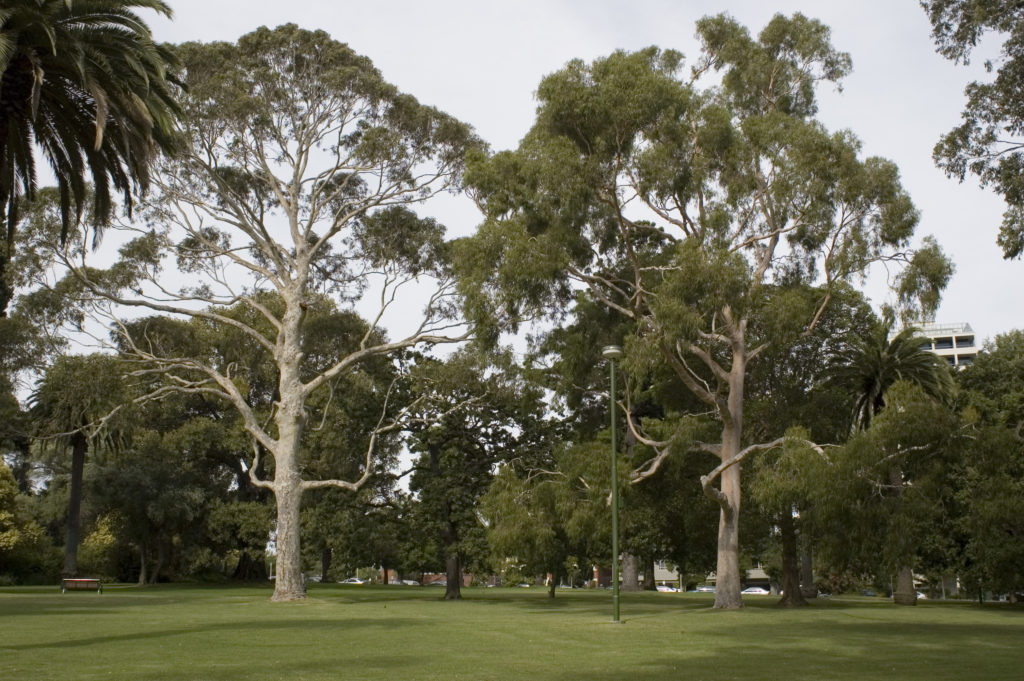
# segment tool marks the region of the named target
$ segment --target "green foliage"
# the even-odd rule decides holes
[[[987,82],[972,82],[965,89],[966,102],[962,116],[963,122],[942,137],[936,145],[933,154],[936,164],[950,176],[963,181],[968,173],[977,177],[983,186],[989,187],[1003,198],[1007,206],[997,240],[1006,258],[1017,258],[1024,252],[1024,146],[1024,97],[1021,92],[1024,81],[1024,7],[1016,0],[923,0],[921,4],[928,14],[932,27],[932,35],[940,54],[956,62],[967,63],[973,50],[986,34],[994,34],[1003,40],[1000,57],[985,64],[988,73],[995,72],[995,77]]]
[[[887,390],[885,407],[875,415],[868,429],[853,436],[844,446],[830,454],[830,465],[823,470],[823,483],[818,486],[812,498],[822,554],[826,562],[838,571],[851,570],[865,574],[893,574],[902,566],[930,567],[921,563],[924,547],[936,552],[939,544],[950,550],[956,538],[948,522],[952,516],[956,464],[964,455],[965,442],[959,419],[949,407],[930,397],[922,387],[901,380]]]
[[[959,513],[956,518],[964,545],[960,558],[963,579],[970,591],[1018,592],[1024,589],[1024,575],[1020,569],[1024,558],[1019,538],[1024,531],[1021,520],[1024,504],[1024,441],[1021,437],[1024,420],[1024,332],[1014,331],[999,336],[980,353],[973,364],[956,375],[962,390],[960,398],[965,420],[970,420],[974,433],[960,470],[962,477],[958,490]]]
[[[766,104],[788,115],[806,117],[816,114],[815,89],[818,81],[825,80],[837,83],[851,71],[851,59],[847,53],[835,51],[831,44],[828,27],[797,12],[791,18],[776,14],[755,40],[728,15],[724,13],[713,17],[705,17],[697,22],[697,33],[703,44],[705,55],[694,71],[708,69],[727,70],[723,80],[724,90],[732,96],[737,107],[752,114],[762,111]]]
[[[180,112],[174,80],[168,72],[177,62],[166,47],[155,44],[149,28],[134,11],[147,8],[169,17],[172,9],[163,0],[10,0],[0,13],[0,74],[4,105],[0,111],[0,177],[0,217],[4,217],[8,244],[12,239],[18,219],[19,196],[35,197],[36,171],[34,156],[38,147],[56,177],[60,195],[60,212],[63,236],[82,216],[88,195],[86,180],[92,181],[93,217],[99,226],[107,223],[113,212],[112,192],[119,192],[125,208],[132,208],[134,190],[145,190],[150,182],[150,168],[158,152],[175,149],[174,121]]]
[[[411,429],[410,450],[416,457],[408,486],[416,498],[410,517],[413,535],[433,550],[435,564],[439,567],[449,560],[457,559],[460,565],[480,567],[487,562],[485,529],[480,520],[480,500],[490,485],[496,465],[503,462],[516,461],[523,465],[532,465],[550,445],[544,439],[551,436],[543,415],[543,404],[538,388],[525,382],[506,358],[497,357],[498,367],[490,367],[485,359],[466,350],[442,362],[419,358],[414,373],[413,391],[422,397],[416,408],[418,424]]]
[[[494,567],[513,565],[524,575],[551,573],[556,584],[567,577],[566,568],[570,556],[576,557],[579,564],[593,563],[604,564],[610,552],[609,516],[606,503],[609,487],[597,482],[608,477],[607,470],[600,470],[600,463],[606,462],[607,444],[593,443],[565,449],[556,456],[555,470],[535,469],[505,465],[500,467],[489,489],[480,502],[480,510],[487,523],[487,537]]]
[[[84,356],[68,355],[60,357],[52,364],[30,397],[30,414],[46,444],[56,447],[67,447],[75,433],[80,432],[90,437],[97,435],[110,446],[125,438],[124,429],[130,427],[130,419],[121,418],[111,420],[107,418],[125,407],[128,400],[123,375],[127,369],[120,359],[108,354],[94,354]]]
[[[952,394],[954,386],[950,369],[944,360],[922,346],[930,342],[926,338],[919,336],[916,327],[907,327],[889,339],[891,319],[888,324],[878,324],[864,337],[837,351],[831,358],[831,378],[852,392],[855,399],[852,422],[854,428],[867,429],[873,418],[887,403],[887,391],[900,380],[918,385],[926,394],[938,399],[946,399]]]
[[[23,583],[36,583],[42,579],[51,578],[57,573],[58,558],[43,527],[32,519],[22,503],[25,499],[19,492],[17,483],[11,471],[4,462],[0,460],[0,578]]]
[[[118,575],[117,554],[119,540],[122,535],[118,526],[119,520],[115,514],[108,514],[98,518],[91,532],[86,534],[80,545],[78,557],[79,565],[82,574],[108,581],[115,581]]]

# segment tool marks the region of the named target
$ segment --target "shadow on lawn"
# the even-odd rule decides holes
[[[19,650],[74,648],[109,643],[119,643],[159,639],[198,634],[213,634],[219,632],[254,632],[260,634],[268,634],[272,632],[286,632],[305,631],[314,632],[319,636],[344,634],[345,630],[410,626],[416,621],[399,618],[385,620],[373,619],[340,619],[328,621],[297,618],[287,619],[274,618],[263,621],[203,623],[191,626],[125,633],[94,636],[14,646],[7,648]],[[0,642],[0,648],[6,647]]]
[[[1008,627],[1003,623],[993,625],[897,622],[848,622],[817,627],[810,623],[794,626],[766,627],[762,636],[733,637],[727,626],[717,635],[696,640],[682,634],[675,645],[668,645],[656,656],[630,666],[628,674],[631,681],[751,679],[762,681],[781,679],[788,681],[867,681],[871,680],[932,681],[939,679],[983,679],[987,681],[1020,681],[1024,652],[1019,643],[1024,635],[1023,618],[1019,627]],[[622,681],[623,669],[602,659],[560,677],[565,681]]]

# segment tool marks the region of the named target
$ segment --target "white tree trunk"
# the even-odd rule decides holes
[[[292,476],[293,484],[286,483],[279,476],[275,483],[275,493],[277,509],[277,562],[277,568],[273,601],[290,601],[305,598],[305,592],[301,561],[300,542],[300,511],[302,492],[301,482],[296,471]]]
[[[300,513],[303,483],[299,469],[298,457],[303,427],[305,395],[299,371],[302,358],[301,341],[303,315],[300,304],[304,288],[301,278],[295,288],[285,293],[286,307],[276,352],[279,369],[279,398],[275,420],[279,434],[274,452],[275,468],[274,490],[277,508],[277,574],[272,601],[289,601],[305,598],[300,545]]]
[[[742,576],[739,565],[739,519],[741,504],[741,463],[736,463],[723,471],[720,477],[720,523],[718,537],[715,608],[734,609],[742,607],[741,588]],[[720,457],[722,462],[729,461],[741,453],[743,410],[746,365],[747,361],[744,336],[745,323],[732,331],[732,365],[729,375],[728,412],[724,416]]]
[[[720,489],[726,499],[720,503],[720,517],[717,554],[715,608],[733,609],[743,607],[740,593],[742,576],[739,565],[739,516],[741,499],[740,476],[740,465],[736,464],[722,472]],[[739,447],[726,447],[723,440],[723,461],[739,452]]]

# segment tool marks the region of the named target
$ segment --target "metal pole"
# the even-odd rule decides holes
[[[616,393],[616,383],[615,360],[611,359],[610,409],[611,417],[611,457],[612,531],[612,578],[613,600],[613,622],[620,622],[619,566],[618,531],[618,504],[619,498],[617,480]]]
[[[620,623],[619,576],[618,519],[618,504],[619,500],[617,478],[616,390],[616,382],[615,361],[623,356],[622,347],[613,345],[603,348],[602,355],[610,361],[610,408],[611,430],[611,489],[612,523],[612,580],[613,602],[613,623]]]

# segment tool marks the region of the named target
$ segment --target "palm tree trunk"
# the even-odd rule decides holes
[[[61,576],[68,577],[74,577],[78,575],[77,552],[80,541],[80,520],[83,489],[84,463],[88,446],[87,438],[80,432],[75,432],[71,439],[72,449],[72,466],[70,483],[64,563]]]

